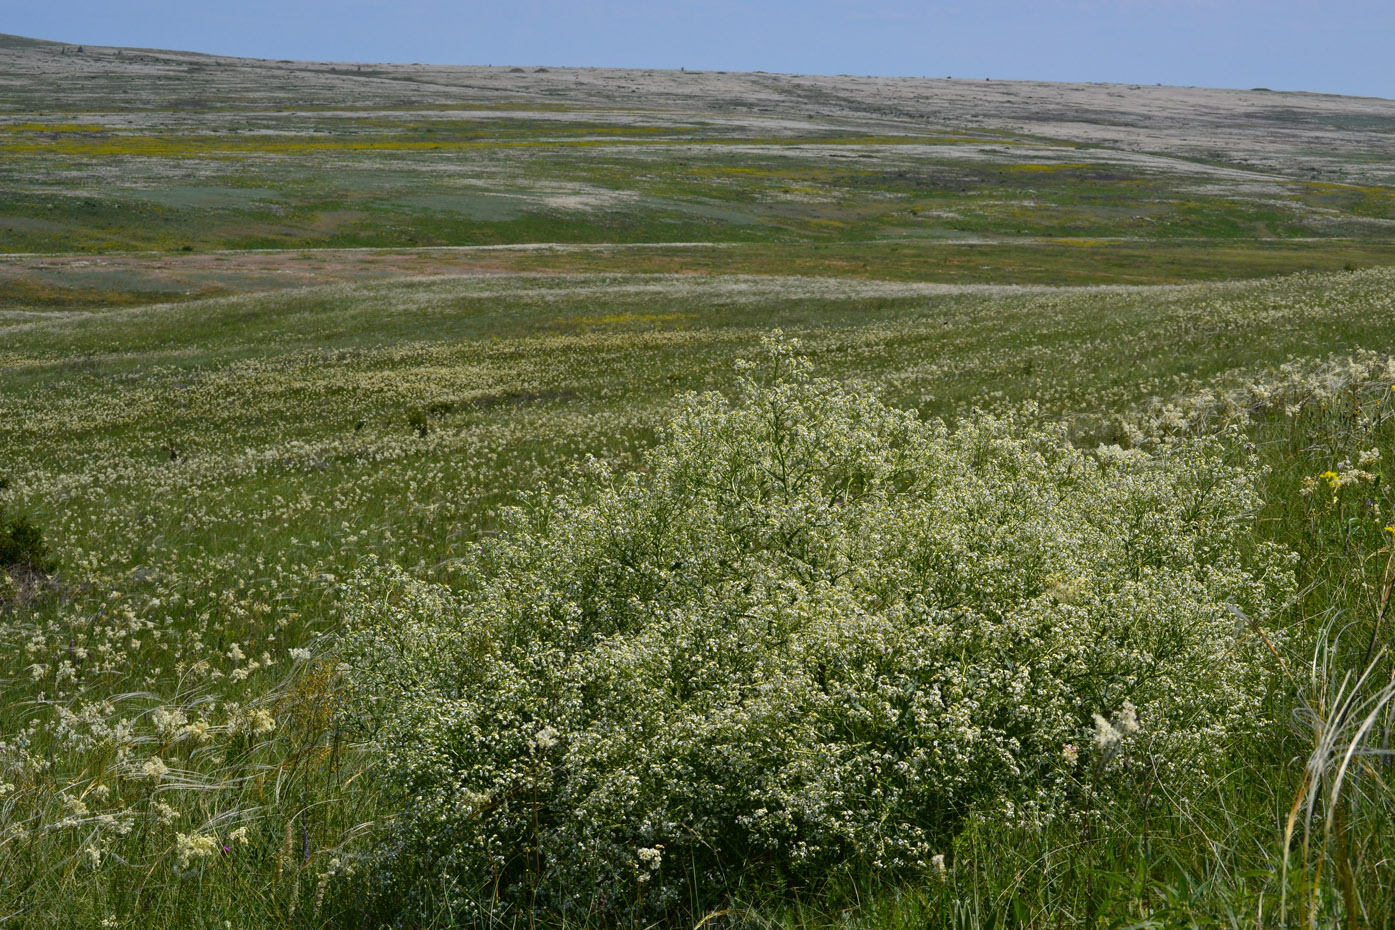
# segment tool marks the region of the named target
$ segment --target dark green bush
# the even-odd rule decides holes
[[[0,568],[24,567],[43,572],[51,572],[54,567],[39,529],[26,514],[9,515],[0,510]]]
[[[409,426],[421,437],[426,437],[430,431],[430,425],[426,412],[419,408],[413,407],[407,411],[407,421]]]

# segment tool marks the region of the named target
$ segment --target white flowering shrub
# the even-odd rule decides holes
[[[1257,727],[1269,663],[1258,629],[1290,582],[1285,556],[1250,539],[1254,474],[1209,439],[1145,452],[1082,452],[1029,416],[979,417],[952,429],[813,376],[789,348],[774,347],[769,368],[749,371],[735,404],[714,395],[692,396],[640,470],[619,476],[598,466],[556,495],[540,495],[506,514],[498,534],[469,554],[475,583],[458,592],[382,568],[356,580],[346,663],[401,813],[381,867],[394,901],[468,914],[532,905],[576,914],[660,912],[755,877],[807,887],[849,866],[901,873],[932,868],[965,818],[977,810],[1036,820],[1097,793],[1129,765],[1155,773],[1184,795],[1223,753],[1231,736]]]

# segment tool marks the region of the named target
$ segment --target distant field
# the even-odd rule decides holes
[[[528,268],[578,270],[577,262],[627,270],[784,270],[903,279],[1057,283],[1209,279],[1387,263],[1395,210],[1388,146],[1395,106],[1381,100],[1175,88],[643,71],[346,65],[251,61],[180,53],[70,46],[4,39],[6,96],[0,116],[0,251],[16,253],[206,252],[233,249],[466,246],[530,243],[723,243],[723,251],[528,257]],[[57,300],[69,284],[12,258],[2,273],[22,275],[10,299]],[[79,301],[123,294],[119,283],[73,295]],[[239,289],[211,275],[206,288]]]

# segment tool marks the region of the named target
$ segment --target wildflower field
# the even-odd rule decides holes
[[[783,76],[259,63],[153,51],[75,48],[1,39],[0,255],[0,927],[1383,927],[1395,922],[1391,592],[1395,587],[1395,184],[1387,151],[1395,104],[1307,95]],[[1253,116],[1249,130],[1186,119],[1197,99]]]

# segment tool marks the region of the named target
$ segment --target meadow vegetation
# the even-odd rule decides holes
[[[1293,550],[1295,594],[1272,601],[1215,596],[1201,626],[1255,646],[1243,716],[1212,733],[1225,764],[1214,778],[1146,779],[1078,817],[1005,818],[1003,800],[1025,804],[999,780],[921,842],[928,875],[861,865],[851,838],[831,843],[807,868],[767,869],[776,852],[723,830],[760,868],[716,882],[664,876],[665,908],[741,909],[747,920],[820,924],[839,919],[1003,925],[1069,912],[1080,926],[1121,913],[1237,914],[1256,921],[1279,905],[1343,914],[1338,878],[1348,873],[1367,913],[1387,904],[1380,759],[1354,754],[1340,792],[1343,867],[1323,822],[1342,745],[1389,674],[1376,670],[1349,701],[1363,662],[1388,663],[1380,620],[1390,539],[1386,472],[1394,369],[1370,350],[1395,313],[1388,271],[1245,283],[1134,289],[968,289],[803,279],[520,276],[372,285],[11,321],[2,360],[8,513],[26,514],[49,547],[56,571],[0,608],[6,656],[5,911],[24,924],[180,921],[213,925],[358,923],[399,869],[413,900],[462,917],[480,889],[410,886],[424,867],[465,853],[406,842],[425,811],[404,803],[408,766],[381,764],[403,710],[368,713],[346,698],[341,635],[352,616],[418,637],[469,626],[513,576],[488,584],[473,538],[496,539],[523,589],[586,572],[581,535],[525,528],[498,507],[559,481],[588,454],[606,461],[615,490],[659,480],[666,452],[648,452],[687,389],[736,391],[732,358],[758,358],[770,324],[785,325],[823,375],[878,385],[882,403],[826,385],[798,403],[848,406],[939,444],[917,473],[936,470],[954,494],[980,493],[976,521],[1020,526],[1023,534],[958,531],[1002,549],[994,565],[1029,560],[1034,572],[1007,571],[992,590],[966,587],[959,609],[1092,616],[1072,586],[1085,575],[1031,542],[1122,514],[1103,489],[1057,494],[1056,510],[1032,506],[1068,462],[1078,483],[1153,473],[1160,489],[1200,478],[1233,509],[1224,551]],[[1107,694],[1072,706],[1080,773],[1092,773],[1093,713],[1114,723],[1123,701]],[[716,535],[693,532],[691,562],[793,572],[785,563],[729,553]],[[1315,825],[1282,853],[1288,806],[1321,776]],[[845,517],[819,476],[801,513],[835,540]],[[731,410],[704,399],[679,422],[688,433],[753,410],[735,395]],[[828,586],[814,610],[871,596],[849,580]],[[556,504],[586,515],[598,506],[584,480]],[[685,848],[650,825],[630,836],[638,849]],[[1034,450],[1017,482],[996,479],[1022,444]],[[639,573],[646,587],[681,575],[670,560]],[[970,469],[962,458],[975,435],[997,450]],[[529,876],[527,842],[514,869],[513,905]],[[728,440],[746,456],[769,455],[754,436]],[[883,478],[876,500],[912,508]],[[1151,516],[1134,530],[1174,541]],[[584,701],[569,726],[599,719]],[[1167,721],[1136,711],[1160,737]],[[879,545],[910,544],[887,527]],[[612,610],[644,612],[619,594]],[[868,478],[881,473],[868,438]],[[530,546],[562,545],[548,561]],[[427,834],[448,845],[469,833]]]
[[[1395,290],[1381,104],[1205,91],[1261,128],[1225,137],[1167,117],[1187,91],[846,79],[249,63],[176,53],[84,50],[2,37],[13,92],[0,119],[0,244],[0,280],[0,927],[710,926],[714,927],[1386,927],[1395,920],[1391,593],[1395,588]],[[925,113],[952,102],[958,117],[928,128]]]

